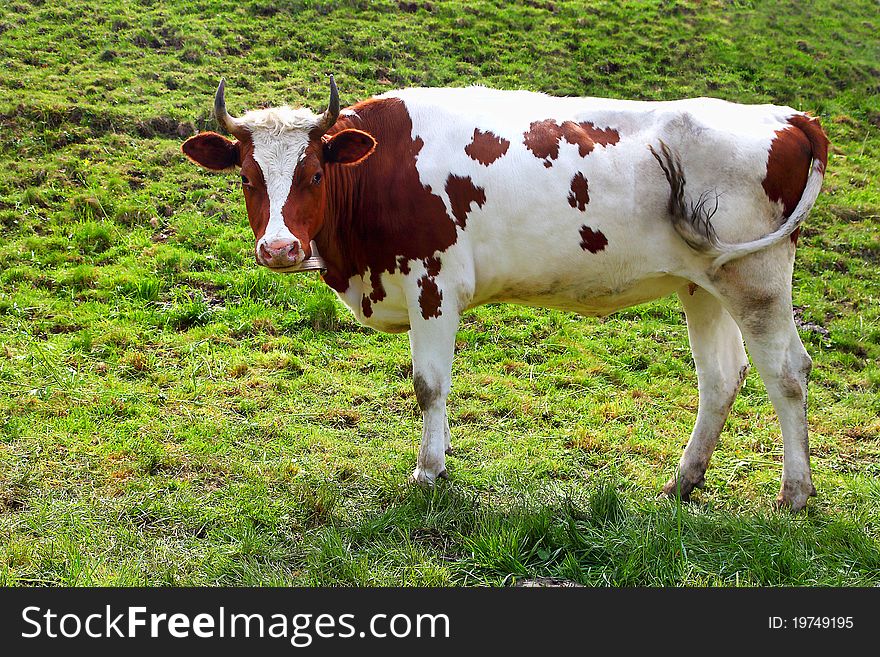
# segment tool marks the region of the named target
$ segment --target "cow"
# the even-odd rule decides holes
[[[450,433],[446,410],[456,333],[462,313],[481,304],[505,302],[599,316],[677,292],[683,306],[698,380],[699,405],[695,425],[677,468],[662,491],[685,500],[700,486],[728,413],[749,369],[745,345],[764,382],[781,425],[784,453],[778,505],[799,511],[816,492],[811,479],[806,411],[807,382],[812,362],[799,337],[792,313],[792,272],[799,229],[820,193],[830,145],[817,119],[788,107],[738,104],[708,97],[660,102],[550,96],[540,93],[485,88],[409,88],[380,94],[341,110],[336,82],[330,77],[330,103],[323,114],[288,106],[251,110],[236,118],[227,111],[223,79],[215,93],[214,112],[219,125],[234,138],[203,131],[182,143],[188,159],[212,171],[238,170],[254,240],[256,263],[276,272],[296,272],[319,260],[323,279],[362,324],[384,332],[409,332],[415,394],[424,420],[413,481],[430,485],[447,474]]]

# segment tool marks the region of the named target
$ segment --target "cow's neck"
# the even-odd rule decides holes
[[[357,164],[353,165],[334,165],[326,168],[327,201],[323,226],[314,239],[320,254],[328,267],[323,279],[336,291],[343,292],[348,288],[351,277],[363,273],[374,264],[371,258],[369,242],[376,238],[374,220],[375,209],[370,210],[363,191],[370,189],[367,180],[373,167]],[[363,130],[381,140],[383,129],[382,110],[386,102],[370,100],[354,106],[355,113],[342,116],[327,134],[332,135],[349,128]],[[374,230],[370,232],[369,225],[373,225]]]
[[[390,98],[368,100],[353,107],[354,113],[343,115],[330,133],[349,128],[364,130],[378,141],[375,152],[361,163],[349,166],[327,166],[327,201],[324,225],[314,238],[320,253],[327,263],[326,282],[339,292],[347,290],[351,276],[368,276],[369,298],[375,302],[385,297],[381,279],[383,273],[408,272],[411,263],[428,260],[443,252],[458,240],[457,223],[448,215],[443,199],[421,182],[417,166],[418,157],[424,144],[420,137],[412,138],[412,122],[403,101]]]
[[[358,270],[358,255],[353,247],[353,233],[356,232],[355,221],[358,182],[357,167],[334,166],[328,168],[325,184],[327,185],[327,202],[323,226],[314,237],[315,244],[327,268],[323,278],[335,290],[343,292],[348,288],[349,280]]]

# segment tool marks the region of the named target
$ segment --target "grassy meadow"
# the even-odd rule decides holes
[[[508,585],[528,577],[553,576],[599,586],[880,585],[880,202],[880,16],[873,0],[530,2],[235,0],[0,1],[0,585]],[[216,82],[225,75],[229,111],[287,103],[324,109],[329,71],[335,73],[344,105],[402,86],[487,85],[552,93],[660,100],[706,95],[744,102],[787,104],[819,115],[834,145],[822,195],[800,234],[793,302],[802,337],[814,360],[809,416],[816,497],[797,517],[771,509],[781,478],[782,443],[776,418],[756,370],[748,374],[701,489],[688,506],[657,496],[676,465],[697,413],[697,384],[680,303],[671,297],[599,320],[513,306],[486,306],[466,315],[458,338],[449,409],[455,453],[448,459],[450,480],[429,491],[406,485],[418,450],[420,415],[412,387],[408,339],[362,328],[316,275],[275,276],[253,264],[253,241],[236,175],[211,175],[183,159],[179,144],[196,131],[214,127],[210,112]]]

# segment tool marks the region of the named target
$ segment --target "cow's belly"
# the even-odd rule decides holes
[[[523,285],[518,289],[514,286],[508,289],[503,289],[478,303],[504,302],[535,307],[542,307],[574,312],[586,316],[606,316],[619,310],[667,296],[687,283],[686,279],[668,275],[659,274],[631,281],[623,287],[615,289],[583,281],[567,285],[557,282],[552,286],[539,287]]]
[[[605,316],[621,309],[666,296],[688,282],[689,278],[681,275],[681,259],[687,260],[687,247],[679,239],[665,235],[671,230],[665,227],[658,234],[648,236],[648,242],[656,247],[652,254],[645,253],[645,241],[629,239],[626,244],[594,253],[585,252],[576,244],[567,248],[554,239],[541,244],[528,236],[524,239],[505,234],[483,235],[477,244],[466,238],[442,254],[442,269],[435,279],[442,297],[439,313],[459,312],[489,303],[509,303],[568,311],[587,316]],[[425,316],[420,281],[425,273],[424,263],[412,262],[408,274],[384,272],[381,276],[381,296],[375,293],[370,272],[350,278],[348,289],[339,296],[362,324],[381,331],[398,332],[409,330],[411,317]]]
[[[651,207],[640,210],[627,208],[624,200],[624,210],[619,212],[610,207],[576,220],[563,213],[553,216],[545,215],[542,222],[514,216],[503,222],[500,217],[482,216],[474,220],[475,232],[482,230],[471,243],[475,269],[476,284],[472,305],[494,302],[506,302],[565,310],[589,316],[604,316],[624,308],[643,303],[668,295],[694,278],[701,266],[691,250],[675,233],[669,222],[662,219],[662,209]],[[506,226],[509,230],[499,232],[488,229],[491,224]],[[482,226],[478,219],[487,220]]]
[[[398,333],[410,330],[410,323],[408,307],[404,302],[396,302],[392,299],[389,303],[384,302],[378,305],[372,316],[365,318],[361,318],[360,321],[371,328],[381,331],[391,333]]]

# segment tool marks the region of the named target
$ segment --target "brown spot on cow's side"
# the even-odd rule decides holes
[[[567,142],[573,145],[577,145],[580,157],[586,157],[594,148],[597,144],[602,146],[613,145],[619,143],[619,134],[617,130],[611,128],[603,129],[596,128],[594,124],[590,122],[581,122],[576,124],[569,121],[562,124],[563,135]]]
[[[476,202],[481,208],[486,201],[484,188],[475,186],[469,177],[462,177],[451,174],[447,179],[445,188],[450,200],[451,208],[457,224],[462,228],[466,227],[467,215],[471,208],[472,203]]]
[[[579,172],[571,179],[570,190],[568,200],[571,207],[576,208],[582,211],[586,211],[586,206],[589,202],[588,182],[583,173]]]
[[[441,262],[439,258],[433,256],[429,258],[426,258],[423,262],[427,272],[428,276],[433,277],[437,276],[440,272],[441,268]]]
[[[424,143],[421,138],[411,139],[412,123],[404,102],[398,99],[372,99],[353,106],[354,113],[342,115],[328,135],[347,129],[358,129],[370,134],[378,141],[374,154],[356,166],[329,165],[325,169],[325,185],[327,189],[327,206],[324,224],[313,237],[327,265],[324,280],[339,293],[347,290],[351,276],[362,276],[370,269],[374,298],[384,298],[380,275],[404,268],[400,263],[427,258],[450,247],[457,239],[456,220],[448,215],[444,202],[422,184],[415,164]]]
[[[424,275],[419,279],[418,284],[421,289],[419,298],[419,302],[423,318],[426,319],[439,317],[442,314],[441,309],[443,294],[439,289],[434,278]]]
[[[795,127],[787,127],[777,131],[771,145],[767,163],[767,172],[762,185],[769,199],[774,202],[782,202],[784,216],[788,218],[798,204],[806,184],[812,157],[812,150],[809,140],[802,130]]]
[[[562,133],[561,127],[553,119],[531,122],[528,132],[523,133],[523,144],[539,159],[544,160],[545,167],[553,166],[551,160],[558,158],[559,143]]]
[[[692,282],[688,284],[688,292],[690,296],[693,296],[698,288],[698,286],[694,283]]]
[[[597,144],[603,146],[618,144],[620,137],[618,131],[612,128],[599,129],[589,121],[577,123],[567,120],[560,125],[552,119],[546,120],[532,122],[528,131],[523,134],[523,143],[537,158],[543,160],[544,166],[548,168],[552,166],[552,160],[558,159],[560,139],[564,138],[568,143],[578,146],[579,155],[584,158],[591,153]]]
[[[366,296],[362,296],[362,312],[364,316],[368,318],[373,314],[372,307],[370,299]]]
[[[600,231],[595,231],[584,224],[580,230],[581,240],[580,244],[581,248],[595,254],[607,247],[608,241],[604,234]]]
[[[510,145],[509,141],[497,136],[490,131],[486,132],[475,129],[472,141],[465,148],[465,153],[470,157],[484,166],[488,166],[498,159],[505,155]]]
[[[610,127],[603,129],[596,128],[592,122],[582,122],[578,124],[588,135],[593,142],[602,146],[615,145],[619,142],[620,138],[619,131]]]

